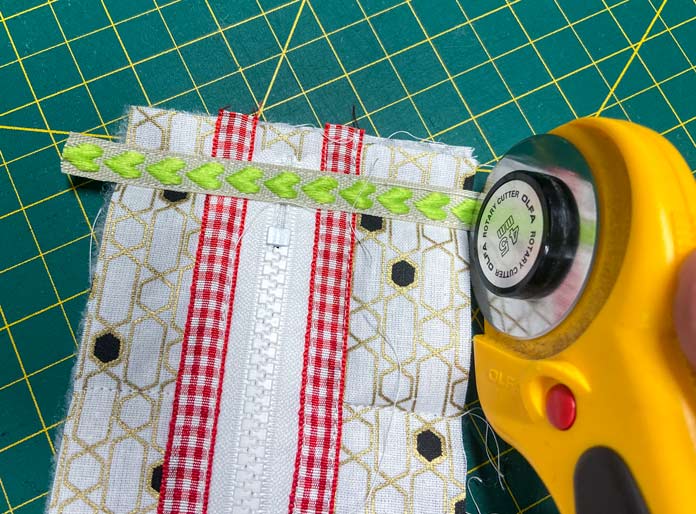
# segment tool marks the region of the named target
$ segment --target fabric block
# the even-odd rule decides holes
[[[53,513],[109,512],[114,513],[411,513],[454,512],[465,498],[466,465],[461,424],[471,359],[471,301],[466,231],[457,228],[236,197],[118,184],[110,199],[84,326],[68,416],[60,448],[49,510]],[[356,128],[329,124],[322,128],[297,127],[224,111],[213,117],[135,106],[130,110],[125,142],[132,147],[186,155],[239,160],[311,170],[325,176],[350,174],[460,192],[476,167],[471,148],[376,138]]]

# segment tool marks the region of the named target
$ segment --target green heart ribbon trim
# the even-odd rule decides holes
[[[356,180],[352,185],[340,191],[339,192],[340,196],[346,200],[350,205],[359,209],[369,209],[373,206],[373,201],[367,197],[376,191],[376,187],[372,184],[366,181],[360,180]]]
[[[443,220],[447,217],[447,213],[442,208],[450,202],[450,197],[438,192],[433,192],[418,201],[414,202],[415,207],[428,218],[434,220]]]
[[[138,178],[141,176],[141,172],[137,167],[145,162],[145,156],[135,151],[127,151],[104,161],[104,164],[116,173],[127,179]]]
[[[221,187],[221,181],[216,178],[225,171],[224,166],[218,163],[206,163],[186,173],[187,177],[195,183],[206,189],[216,190]]]
[[[98,171],[100,167],[94,160],[95,159],[102,156],[103,150],[101,147],[90,143],[82,143],[75,146],[66,146],[63,152],[63,159],[69,162],[80,171],[92,173]]]
[[[288,171],[284,171],[276,176],[264,182],[264,185],[277,196],[284,199],[295,199],[299,195],[297,191],[293,189],[301,180],[297,174]]]
[[[400,187],[393,187],[388,191],[378,196],[377,200],[390,212],[394,214],[407,214],[410,210],[405,202],[411,199],[413,194],[410,190]]]
[[[473,225],[475,221],[474,217],[478,208],[480,204],[479,200],[471,199],[466,199],[455,206],[451,208],[451,212],[463,223],[469,224]]]
[[[330,204],[336,201],[336,197],[330,192],[338,187],[338,181],[334,178],[327,176],[321,177],[301,187],[302,191],[310,198],[321,204]]]
[[[186,162],[179,158],[169,157],[146,167],[147,172],[164,185],[180,185],[182,182],[182,177],[177,173],[186,167]]]
[[[242,193],[251,194],[258,193],[261,187],[255,182],[259,179],[263,178],[264,174],[262,170],[253,166],[248,166],[232,174],[226,178],[226,181],[238,191]]]
[[[287,203],[308,208],[366,214],[457,229],[471,229],[480,203],[478,193],[457,189],[447,189],[383,178],[360,176],[264,163],[177,154],[138,148],[71,133],[63,151],[62,172],[95,179],[154,188],[163,188],[186,192],[223,195],[267,202]]]

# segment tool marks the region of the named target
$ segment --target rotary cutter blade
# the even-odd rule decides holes
[[[562,514],[693,514],[696,510],[693,485],[696,481],[696,373],[682,354],[671,317],[679,267],[687,254],[696,249],[696,186],[691,171],[675,148],[659,134],[631,123],[599,118],[577,119],[552,131],[523,141],[502,158],[489,177],[470,239],[473,290],[486,321],[483,333],[474,338],[476,383],[482,408],[494,429],[532,463]]]
[[[595,247],[598,219],[597,202],[592,175],[584,158],[570,142],[558,136],[546,134],[531,137],[512,148],[495,167],[487,181],[474,230],[471,234],[470,246],[474,268],[472,283],[477,300],[484,316],[497,330],[519,339],[530,339],[543,335],[557,326],[572,309],[583,289],[591,269]]]

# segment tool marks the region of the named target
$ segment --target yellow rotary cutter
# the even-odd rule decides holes
[[[477,386],[482,406],[493,427],[525,456],[541,476],[562,514],[696,514],[696,376],[680,351],[671,316],[679,265],[687,253],[696,248],[696,184],[683,158],[664,138],[645,128],[622,121],[597,118],[575,120],[545,135],[535,136],[519,144],[500,160],[488,179],[470,246],[474,270],[471,283],[486,321],[485,333],[474,339]]]

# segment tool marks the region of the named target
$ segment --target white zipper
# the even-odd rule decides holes
[[[238,450],[233,476],[231,513],[236,514],[266,512],[268,507],[268,466],[270,437],[273,433],[273,407],[274,387],[277,370],[280,330],[284,296],[286,291],[290,237],[290,229],[286,227],[287,206],[280,205],[275,208],[275,219],[267,232],[266,243],[260,265],[259,282],[252,329],[241,402]]]

